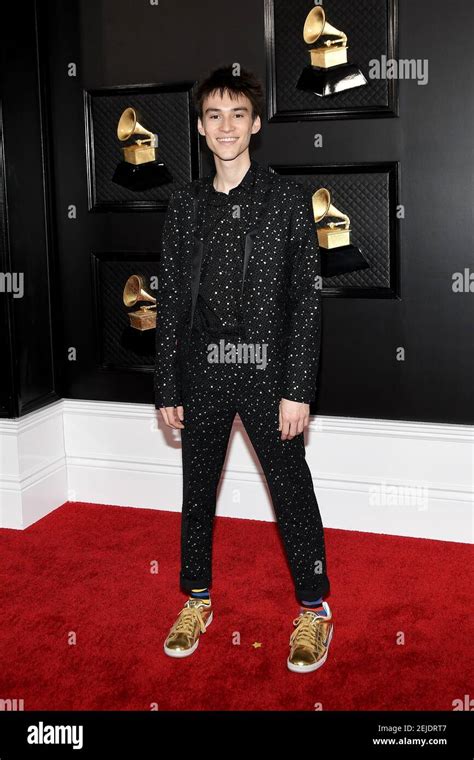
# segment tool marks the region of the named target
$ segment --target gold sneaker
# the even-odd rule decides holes
[[[173,625],[164,643],[164,650],[166,654],[172,657],[185,657],[191,655],[198,646],[200,634],[205,632],[207,627],[212,621],[213,615],[212,606],[206,604],[200,599],[194,599],[190,598],[185,604],[177,619]]]
[[[290,671],[301,673],[311,672],[322,666],[326,660],[333,633],[332,613],[327,602],[323,602],[323,606],[327,614],[325,616],[309,610],[300,613],[298,617],[294,619],[292,624],[296,626],[290,637],[290,653],[286,663]]]

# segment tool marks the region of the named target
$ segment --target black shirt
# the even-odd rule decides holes
[[[202,237],[204,241],[204,250],[195,319],[196,329],[216,338],[238,336],[245,339],[245,329],[241,321],[240,302],[242,279],[243,251],[242,237],[251,207],[256,163],[252,161],[249,169],[239,184],[230,190],[228,194],[215,190],[213,183],[214,176],[210,179],[211,183],[202,230]]]

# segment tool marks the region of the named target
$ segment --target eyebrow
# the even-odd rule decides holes
[[[248,108],[244,106],[240,106],[242,107],[236,107],[229,110],[233,111],[248,111]],[[220,112],[224,110],[225,109],[217,108],[205,108],[205,113],[212,111]]]

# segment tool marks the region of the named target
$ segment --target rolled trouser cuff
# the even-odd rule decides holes
[[[196,588],[209,588],[212,583],[212,578],[208,577],[200,577],[192,579],[186,577],[180,572],[180,584],[181,590],[188,592]]]
[[[330,586],[327,578],[323,581],[322,581],[319,587],[305,588],[296,588],[295,590],[296,596],[299,602],[307,601],[310,602],[316,601],[320,598],[326,596],[330,590]]]

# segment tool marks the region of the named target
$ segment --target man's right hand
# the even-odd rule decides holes
[[[184,410],[183,406],[179,406],[175,407],[161,407],[159,410],[167,426],[177,429],[181,429],[184,428],[184,424],[181,423],[184,419]]]

